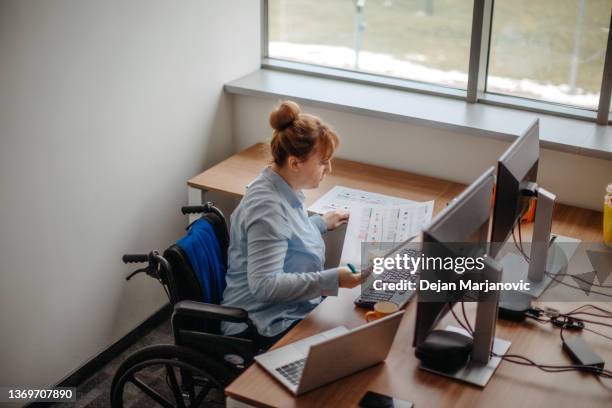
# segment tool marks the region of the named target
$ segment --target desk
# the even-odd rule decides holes
[[[417,407],[450,406],[471,407],[562,406],[612,406],[612,380],[606,380],[611,390],[607,390],[591,375],[576,372],[558,373],[545,373],[535,368],[502,362],[487,387],[482,389],[445,378],[418,369],[418,361],[414,356],[412,341],[416,308],[414,300],[409,304],[386,362],[355,374],[295,398],[255,363],[225,389],[226,395],[234,400],[260,406],[355,406],[365,391],[371,390],[413,401]],[[466,187],[460,184],[341,159],[333,159],[333,171],[317,189],[305,191],[307,205],[311,204],[336,184],[420,201],[435,200],[434,215]],[[245,186],[256,177],[269,160],[264,144],[257,144],[231,157],[188,181],[190,204],[201,204],[202,191],[219,191],[239,197],[243,195]],[[499,320],[496,336],[512,341],[510,352],[527,356],[541,363],[566,364],[571,362],[562,351],[558,330],[530,321],[520,324]],[[338,297],[329,297],[279,342],[277,347],[340,325],[352,328],[364,324],[364,310],[355,307],[352,302],[359,293],[358,287],[350,290],[340,289]],[[602,213],[561,205],[556,206],[552,233],[576,237],[586,241],[601,241]],[[586,339],[608,363],[612,365],[612,342],[588,332],[583,332]],[[581,305],[576,303],[546,304],[566,311]],[[474,316],[475,304],[467,304],[468,315]],[[452,316],[446,316],[440,325],[453,324]],[[612,331],[599,329],[610,335]],[[527,236],[531,228],[525,228]]]

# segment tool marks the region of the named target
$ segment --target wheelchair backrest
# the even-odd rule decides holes
[[[179,245],[175,244],[166,249],[163,255],[170,264],[172,273],[168,280],[172,280],[168,286],[170,290],[177,293],[171,293],[171,297],[176,302],[183,300],[203,301],[203,294],[202,285],[198,278],[186,253]],[[221,262],[222,274],[222,279],[225,279],[225,274],[227,270],[227,253],[229,245],[229,236],[225,219],[217,213],[213,212],[209,212],[202,215],[201,219],[209,223],[213,230],[219,246],[219,258]],[[214,292],[211,299],[206,299],[211,303],[219,304],[222,299],[222,293],[218,293]]]
[[[171,275],[167,279],[173,281],[174,285],[170,284],[168,285],[171,297],[174,303],[184,300],[202,301],[202,288],[199,281],[196,276],[184,251],[178,245],[174,244],[163,252],[163,257],[171,264]]]

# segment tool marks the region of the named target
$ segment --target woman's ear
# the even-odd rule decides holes
[[[287,166],[290,171],[299,171],[300,169],[300,165],[301,161],[296,157],[291,155],[287,158]]]

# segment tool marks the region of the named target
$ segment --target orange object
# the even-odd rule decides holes
[[[529,207],[528,209],[522,217],[520,222],[533,222],[535,218],[535,213],[537,201],[537,197],[532,197],[530,200]],[[496,194],[496,182],[493,186],[492,198],[491,203],[491,208],[493,211],[495,202]]]
[[[530,201],[529,207],[521,219],[521,222],[533,222],[535,218],[536,207],[537,201],[537,197],[532,197]]]
[[[374,305],[374,311],[370,311],[365,314],[365,318],[367,322],[370,322],[370,319],[375,320],[393,313],[397,312],[399,309],[398,305],[392,302],[386,301],[378,302]]]

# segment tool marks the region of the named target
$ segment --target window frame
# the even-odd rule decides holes
[[[268,8],[268,0],[260,0],[261,10],[261,67],[280,71],[295,72],[306,75],[322,77],[409,91],[464,100],[469,103],[479,103],[513,108],[533,112],[551,114],[557,116],[594,122],[600,125],[612,125],[612,115],[610,109],[612,90],[612,11],[610,21],[598,107],[596,111],[590,109],[509,95],[504,95],[486,91],[486,83],[488,72],[489,55],[494,5],[494,0],[474,0],[468,72],[468,80],[467,91],[429,83],[344,69],[323,66],[307,63],[273,58],[269,57]]]

